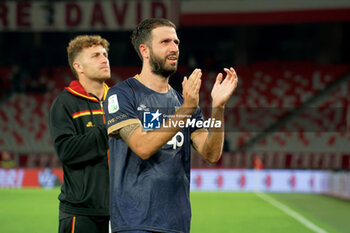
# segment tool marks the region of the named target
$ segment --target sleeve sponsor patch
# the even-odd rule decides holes
[[[118,101],[117,94],[115,94],[111,96],[108,99],[108,113],[111,114],[117,112],[119,109],[119,105]]]

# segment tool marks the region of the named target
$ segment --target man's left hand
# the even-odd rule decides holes
[[[211,92],[212,102],[212,107],[225,107],[225,105],[228,100],[236,88],[237,87],[238,79],[237,75],[234,69],[232,67],[229,69],[225,68],[224,71],[226,72],[226,76],[224,80],[223,81],[223,76],[220,72],[217,76],[216,81]]]

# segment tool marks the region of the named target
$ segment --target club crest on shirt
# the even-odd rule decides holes
[[[111,96],[108,99],[108,113],[111,114],[117,112],[119,109],[119,105],[118,101],[117,94],[115,94]]]

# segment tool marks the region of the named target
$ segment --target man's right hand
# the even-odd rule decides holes
[[[201,79],[202,73],[200,69],[195,69],[192,73],[189,78],[185,77],[182,83],[183,91],[184,103],[182,107],[191,111],[191,114],[195,111],[199,104],[199,92],[201,84]]]

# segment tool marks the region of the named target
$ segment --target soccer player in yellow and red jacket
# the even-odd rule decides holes
[[[64,180],[59,197],[60,202],[59,211],[59,233],[74,232],[108,233],[109,225],[109,182],[108,159],[108,142],[104,114],[102,107],[108,88],[105,81],[111,77],[108,56],[109,42],[99,36],[79,36],[70,42],[67,48],[68,56],[68,61],[73,72],[77,78],[56,98],[51,107],[49,118],[50,134],[57,154],[62,164],[64,175]]]

